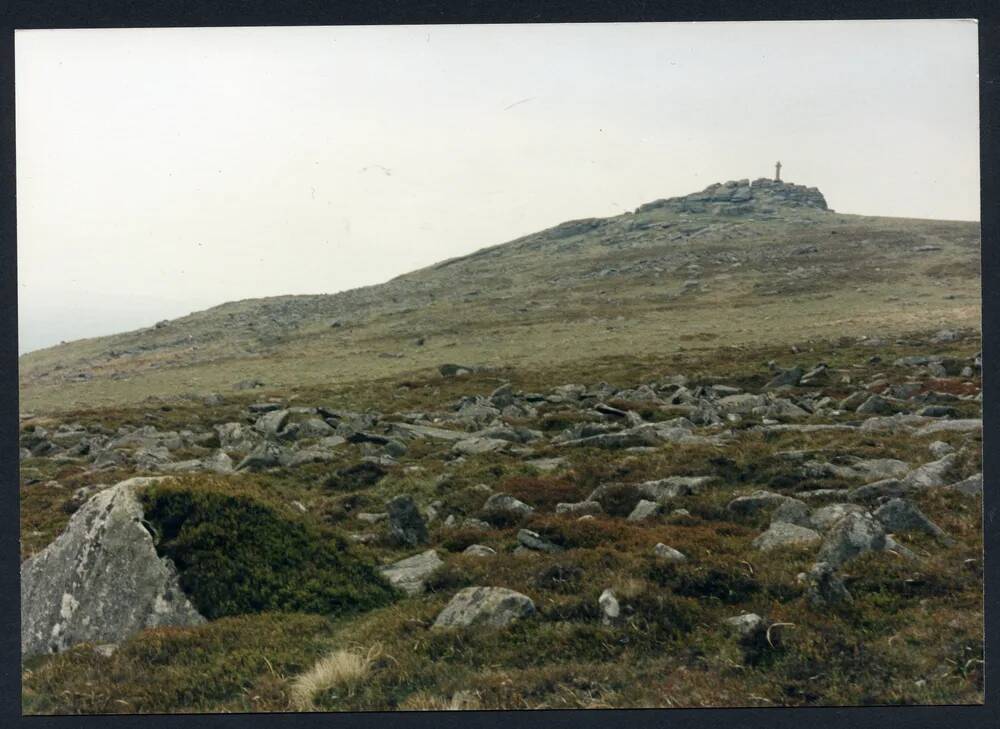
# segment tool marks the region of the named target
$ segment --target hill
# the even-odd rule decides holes
[[[982,373],[977,225],[972,223],[863,217],[832,212],[819,190],[765,181],[725,183],[611,218],[573,221],[354,292],[234,302],[135,332],[65,345],[22,357],[20,447],[22,709],[27,714],[842,705],[983,703]]]
[[[540,368],[597,361],[610,356],[657,355],[729,345],[792,343],[815,337],[884,335],[934,323],[979,327],[979,229],[976,223],[857,216],[832,212],[816,188],[759,180],[727,182],[684,197],[658,201],[613,218],[570,221],[520,239],[427,267],[379,285],[330,295],[288,296],[233,302],[134,332],[73,342],[24,355],[19,359],[21,408],[29,411],[139,402],[146,397],[229,391],[240,382],[259,380],[270,388],[348,382],[429,371],[443,363]]]

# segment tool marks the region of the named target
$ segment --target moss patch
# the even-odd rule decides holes
[[[173,560],[179,570],[181,585],[203,615],[210,619],[226,616],[267,611],[288,611],[337,615],[361,611],[389,603],[393,593],[371,565],[354,555],[340,537],[285,515],[271,505],[247,495],[232,493],[217,482],[208,481],[205,488],[193,488],[188,484],[160,484],[143,492],[145,515],[158,534],[158,551]]]

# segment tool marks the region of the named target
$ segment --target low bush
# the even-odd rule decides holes
[[[145,517],[157,532],[159,553],[173,560],[180,574],[180,584],[206,619],[266,611],[290,611],[335,615],[362,611],[388,603],[393,593],[373,567],[352,554],[343,540],[283,514],[274,507],[251,496],[230,492],[223,488],[194,488],[184,484],[159,484],[143,492]]]

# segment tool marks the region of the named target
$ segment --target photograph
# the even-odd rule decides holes
[[[18,486],[20,617],[20,713],[30,715],[406,712],[984,705],[983,310],[980,155],[980,29],[976,18],[951,19],[20,28],[12,40],[16,169],[17,447]]]

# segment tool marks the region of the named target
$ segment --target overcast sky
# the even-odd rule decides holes
[[[376,283],[407,271],[579,217],[616,215],[651,200],[700,190],[712,182],[772,175],[775,160],[782,160],[784,180],[820,187],[832,208],[851,213],[971,220],[979,219],[977,29],[973,21],[834,21],[818,22],[17,31],[16,38],[18,248],[20,351],[25,352],[67,340],[131,330],[235,299],[297,293],[326,293]]]

